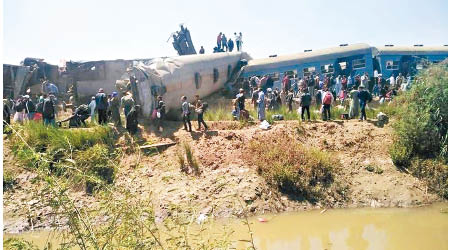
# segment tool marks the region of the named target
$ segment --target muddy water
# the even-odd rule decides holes
[[[416,208],[339,209],[322,211],[318,210],[314,211],[259,216],[250,219],[252,229],[254,233],[254,239],[257,249],[326,249],[330,250],[335,249],[343,250],[348,249],[365,249],[372,250],[395,249],[447,249],[448,239],[448,208],[446,203],[439,203],[431,206]],[[238,220],[229,221],[221,220],[219,224],[225,224],[234,230],[234,240],[246,240],[250,237],[245,226]],[[35,232],[16,235],[5,234],[5,239],[13,236],[25,238],[36,243],[42,247],[48,236],[49,232]],[[239,241],[233,245],[238,249],[246,248],[246,243]],[[258,222],[262,218],[269,220],[266,222]]]

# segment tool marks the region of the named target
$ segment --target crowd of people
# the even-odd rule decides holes
[[[60,126],[67,121],[70,128],[76,127],[87,126],[86,121],[91,116],[91,123],[97,123],[101,125],[111,122],[118,127],[122,127],[121,114],[121,109],[126,119],[126,128],[131,134],[135,134],[138,129],[138,117],[140,106],[136,105],[130,92],[124,92],[120,99],[117,92],[113,92],[109,95],[105,94],[104,90],[100,88],[97,94],[91,98],[90,102],[82,104],[78,106],[72,106],[72,113],[68,118],[57,120],[58,116],[64,116],[60,113],[59,102],[57,96],[59,92],[55,84],[44,82],[40,95],[32,94],[30,90],[27,90],[27,95],[20,96],[15,100],[3,99],[3,127],[11,123],[11,115],[15,123],[36,122],[41,122],[47,126]],[[157,120],[162,120],[165,109],[165,104],[159,96],[156,111],[161,114],[156,117]],[[161,126],[161,121],[157,123]]]
[[[380,104],[392,100],[399,91],[405,91],[411,87],[412,80],[410,74],[405,78],[401,73],[396,77],[390,76],[387,80],[383,78],[381,74],[374,72],[375,77],[371,79],[366,71],[366,74],[353,76],[340,75],[334,76],[331,74],[325,75],[321,75],[313,73],[302,78],[285,73],[281,80],[281,89],[273,88],[275,82],[272,75],[265,75],[261,77],[253,76],[244,81],[240,93],[246,92],[250,94],[251,102],[258,114],[258,119],[261,121],[265,120],[265,110],[275,110],[283,105],[287,106],[291,113],[293,110],[293,104],[298,103],[299,107],[298,110],[301,116],[302,120],[310,119],[310,106],[315,104],[320,110],[323,120],[331,120],[331,109],[334,104],[338,104],[346,107],[347,113],[342,113],[343,118],[358,118],[362,121],[367,119],[366,112],[367,103],[371,102],[374,97],[378,98]],[[239,108],[235,108],[233,115],[235,116],[239,112]],[[236,96],[236,103],[239,97]]]

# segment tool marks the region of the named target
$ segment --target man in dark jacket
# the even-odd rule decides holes
[[[105,124],[106,124],[107,120],[107,114],[108,102],[106,94],[104,92],[103,88],[100,88],[98,92],[95,97],[97,112],[98,110],[98,117],[99,117],[98,121],[100,125]]]
[[[111,117],[115,125],[115,126],[122,127],[120,115],[120,102],[119,97],[117,92],[113,92],[112,95],[111,102],[110,100],[110,105]]]
[[[26,107],[25,111],[27,115],[28,120],[33,120],[34,115],[36,111],[36,107],[29,95],[26,95],[25,98],[25,107]]]
[[[7,99],[3,99],[3,131],[5,134],[5,125],[6,127],[9,123],[10,125],[10,120],[11,112],[8,104],[8,100]]]
[[[232,39],[230,38],[229,37],[228,44],[228,51],[231,52],[232,52],[234,47],[234,43]]]
[[[301,100],[300,98],[301,104],[301,108],[302,106],[301,112],[301,116],[303,122],[305,120],[304,116],[305,110],[307,113],[307,117],[309,122],[310,120],[310,111],[309,107],[312,101],[312,98],[306,87],[303,91],[303,93],[301,96]]]
[[[82,123],[85,127],[87,126],[85,120],[89,118],[90,114],[90,110],[88,106],[89,105],[83,104],[78,107],[75,110],[72,116],[64,120],[63,120],[57,122],[58,126],[61,126],[61,123],[64,122],[69,121],[69,128],[80,127]]]
[[[127,123],[126,124],[126,128],[131,135],[136,134],[138,129],[138,118],[140,107],[139,105],[135,105],[130,111],[127,116],[126,119]]]
[[[372,99],[371,94],[365,89],[363,85],[360,85],[359,88],[359,92],[358,90],[357,97],[359,98],[360,106],[361,113],[359,121],[367,120],[365,109],[367,102],[370,102]]]
[[[44,101],[43,108],[43,113],[44,125],[49,125],[56,126],[55,119],[55,108],[53,99],[53,95],[49,95]]]

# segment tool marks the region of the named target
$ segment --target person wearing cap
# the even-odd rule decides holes
[[[36,107],[32,100],[31,99],[29,95],[25,95],[24,97],[25,101],[25,112],[29,121],[33,120],[34,115],[36,111]]]
[[[204,120],[203,117],[204,111],[205,111],[203,103],[200,98],[199,95],[195,95],[195,100],[193,106],[195,107],[195,111],[197,114],[198,127],[197,130],[200,131],[201,129],[201,125],[203,124],[205,132],[208,128],[207,125]]]
[[[120,113],[120,101],[117,92],[113,92],[110,101],[110,108],[112,121],[114,122],[115,126],[121,127],[122,126],[121,122]]]
[[[91,123],[94,123],[95,119],[95,115],[96,105],[95,96],[92,96],[91,99],[91,101],[88,106],[89,106],[91,119]]]
[[[359,100],[360,107],[361,113],[359,121],[367,120],[365,109],[367,102],[370,102],[372,98],[371,99],[371,94],[361,85],[360,87],[359,85],[359,90],[357,95]]]
[[[123,111],[125,116],[125,118],[131,109],[135,104],[134,100],[129,92],[126,92],[124,96],[121,99],[121,106],[123,109]]]
[[[241,111],[246,112],[245,107],[245,93],[244,89],[240,88],[239,91],[239,92],[236,96],[236,103],[238,114],[239,119],[242,116]]]
[[[138,117],[140,110],[140,106],[138,105],[136,105],[132,107],[126,118],[126,129],[127,129],[129,133],[133,135],[137,133],[138,127]]]
[[[96,108],[98,113],[98,122],[100,125],[108,123],[107,122],[107,118],[108,100],[106,95],[104,92],[103,88],[100,88],[98,92],[95,97],[96,104]]]
[[[261,121],[265,120],[265,96],[263,91],[261,87],[259,89],[257,104],[258,102],[258,119]]]

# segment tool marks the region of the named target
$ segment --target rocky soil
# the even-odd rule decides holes
[[[234,122],[208,122],[210,130],[206,132],[198,131],[189,133],[181,129],[181,123],[169,122],[164,132],[155,132],[150,128],[142,128],[141,134],[142,140],[154,143],[165,142],[176,142],[178,144],[149,155],[143,153],[125,154],[121,161],[115,184],[129,190],[134,196],[152,200],[158,221],[170,215],[172,207],[193,207],[199,214],[203,213],[213,217],[223,217],[238,216],[243,213],[241,204],[247,204],[250,212],[256,214],[333,207],[406,207],[426,204],[439,200],[436,195],[428,193],[425,183],[410,175],[401,171],[394,166],[388,154],[388,147],[392,143],[390,126],[382,128],[375,126],[373,122],[343,121],[299,123],[295,120],[275,123],[270,130],[263,131],[256,125],[237,130]],[[242,153],[246,143],[257,136],[275,133],[289,133],[297,136],[299,142],[309,147],[315,147],[331,153],[336,161],[340,161],[343,167],[338,176],[338,180],[349,187],[349,200],[311,204],[305,201],[293,200],[266,184],[263,178],[258,175],[255,167],[247,164]],[[43,183],[35,178],[36,174],[24,169],[17,164],[7,147],[4,147],[4,169],[16,172],[18,185],[13,190],[4,192],[4,232],[18,232],[49,227],[52,218],[49,207],[41,206],[37,195],[43,187]],[[181,172],[177,156],[183,142],[189,143],[200,166],[200,172],[198,176]],[[86,195],[83,190],[74,190],[71,194],[80,206],[88,206],[94,208],[98,202],[95,196]]]

